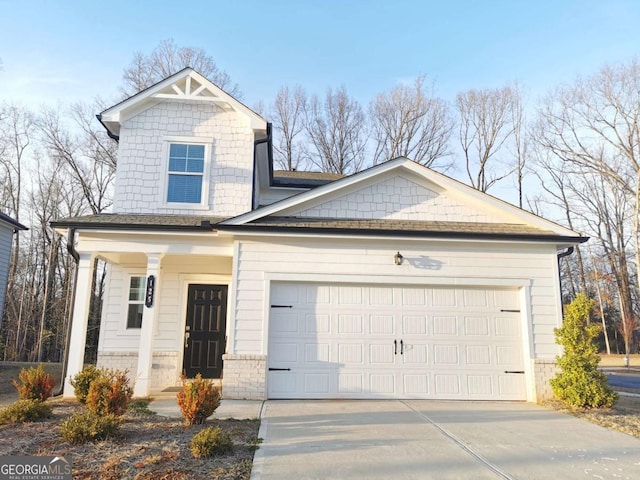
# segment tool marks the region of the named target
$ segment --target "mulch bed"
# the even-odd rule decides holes
[[[259,420],[208,420],[205,425],[185,427],[182,420],[144,413],[126,413],[119,436],[99,442],[73,445],[63,441],[59,432],[60,422],[72,414],[81,412],[85,409],[75,401],[63,400],[47,400],[53,408],[53,417],[47,421],[3,426],[0,427],[0,455],[53,455],[71,457],[74,479],[118,480],[123,479],[185,480],[199,478],[222,479],[249,479],[257,439]],[[196,433],[206,426],[220,427],[232,435],[235,447],[233,452],[223,456],[207,459],[194,459],[189,449],[189,442]]]

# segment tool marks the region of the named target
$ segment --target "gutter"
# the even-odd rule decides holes
[[[566,257],[570,255],[574,252],[574,247],[572,246],[570,246],[563,252],[557,254],[558,261],[562,258]],[[584,240],[584,241],[588,240],[588,238]]]
[[[109,137],[119,143],[119,136],[112,133],[110,130],[103,121],[102,119],[102,115],[97,113],[96,117],[97,119],[102,125],[106,130]]]
[[[590,237],[576,237],[545,235],[509,234],[484,233],[480,232],[460,232],[405,230],[377,229],[339,228],[307,227],[269,226],[247,224],[239,225],[217,224],[214,228],[219,231],[227,231],[241,234],[245,232],[269,234],[270,233],[287,233],[297,235],[309,235],[332,234],[351,236],[369,236],[396,237],[400,236],[410,238],[464,239],[473,239],[507,241],[525,241],[567,243],[582,243],[587,241]],[[568,248],[573,252],[573,247]]]
[[[77,268],[80,257],[74,245],[76,229],[72,227],[68,229],[67,244],[67,250],[74,260],[76,264],[76,268],[74,274],[74,278],[71,298],[72,300],[69,309],[69,318],[67,331],[65,337],[64,351],[63,355],[61,377],[58,388],[51,395],[55,397],[62,395],[64,388],[67,370],[69,346],[70,342],[76,293],[77,285]]]

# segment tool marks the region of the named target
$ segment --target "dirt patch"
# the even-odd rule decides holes
[[[181,419],[174,419],[146,413],[126,413],[119,437],[82,445],[73,445],[63,441],[59,432],[60,422],[69,416],[85,409],[76,402],[67,400],[49,400],[53,410],[53,418],[40,422],[11,425],[0,427],[0,455],[44,455],[71,456],[73,467],[73,479],[113,480],[118,479],[156,479],[171,480],[201,478],[226,479],[249,479],[254,451],[257,444],[259,420],[210,420],[203,426],[185,427]],[[189,442],[194,435],[206,426],[219,427],[232,435],[235,447],[232,453],[210,459],[194,459],[189,449]]]
[[[616,405],[610,409],[572,409],[567,407],[559,401],[551,401],[544,404],[559,411],[573,415],[577,417],[605,427],[611,429],[640,438],[640,396],[627,396],[621,395]],[[640,391],[635,391],[636,394],[640,394]]]

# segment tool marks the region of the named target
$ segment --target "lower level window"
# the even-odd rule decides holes
[[[127,324],[127,329],[141,328],[144,305],[144,300],[145,288],[144,283],[145,277],[140,276],[131,277],[130,281],[128,301]]]

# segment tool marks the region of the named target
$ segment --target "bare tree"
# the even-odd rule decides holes
[[[408,157],[426,166],[447,171],[452,165],[452,161],[442,161],[449,154],[448,144],[453,128],[453,122],[446,102],[436,97],[433,85],[425,87],[425,76],[420,76],[410,85],[399,85],[388,92],[379,94],[369,105],[369,116],[372,127],[372,134],[375,144],[374,165],[401,156]]]
[[[606,243],[613,243],[618,249],[608,248],[615,252],[616,262],[612,266],[613,273],[623,277],[616,276],[620,293],[620,308],[624,327],[625,345],[628,353],[639,313],[638,307],[631,302],[640,295],[637,283],[633,284],[627,275],[637,278],[640,259],[640,65],[636,59],[628,63],[614,66],[605,66],[592,76],[578,79],[571,85],[556,89],[540,107],[541,127],[536,139],[537,143],[563,162],[567,163],[575,175],[582,176],[590,172],[602,178],[600,188],[607,188],[618,201],[615,205],[624,205],[626,226],[621,224],[622,212],[602,218],[608,222],[602,226]],[[630,224],[632,226],[631,239],[622,245],[616,238],[622,228],[626,234]],[[633,249],[636,265],[627,263],[627,248]],[[589,191],[584,196],[584,201],[590,201],[601,192]]]
[[[509,175],[514,171],[513,162],[505,160],[498,155],[508,141],[512,138],[514,130],[514,119],[513,112],[518,100],[518,91],[512,87],[507,86],[497,89],[471,90],[457,94],[456,103],[460,118],[459,133],[459,139],[465,158],[467,173],[472,186],[477,189],[485,192],[496,183]]]
[[[312,164],[319,168],[323,171],[342,174],[349,174],[362,170],[367,137],[364,112],[358,102],[347,95],[346,88],[342,87],[336,91],[328,89],[323,102],[316,96],[312,98],[305,113],[305,125],[306,133],[309,143],[308,155]]]
[[[38,123],[41,135],[41,140],[48,154],[68,171],[71,179],[83,194],[84,198],[92,213],[99,214],[111,205],[111,193],[112,185],[115,174],[116,152],[116,142],[106,140],[106,134],[87,128],[88,122],[86,116],[91,109],[77,104],[67,115],[66,120],[70,120],[81,129],[79,133],[74,133],[62,119],[61,111],[45,109]]]
[[[191,67],[210,80],[219,87],[235,97],[240,97],[240,92],[238,86],[232,82],[228,74],[219,68],[213,58],[202,49],[195,47],[178,47],[172,38],[161,41],[148,55],[136,51],[130,65],[123,71],[123,83],[121,90],[125,98],[130,96],[187,67]]]
[[[276,136],[274,143],[274,159],[280,168],[290,171],[298,169],[302,157],[300,141],[301,134],[304,130],[304,113],[307,106],[307,95],[301,86],[290,87],[285,85],[279,89],[271,109],[271,115]]]

